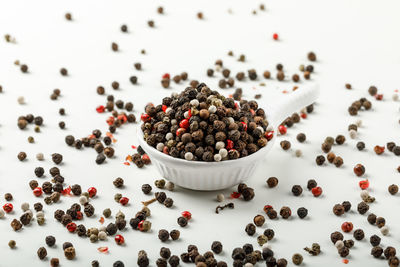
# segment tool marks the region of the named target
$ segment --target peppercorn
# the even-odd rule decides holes
[[[56,242],[56,240],[54,236],[47,236],[45,239],[46,244],[50,247],[54,246]]]
[[[289,207],[285,206],[283,206],[280,211],[280,215],[281,215],[283,219],[288,219],[291,215],[291,209]]]
[[[292,144],[288,141],[286,140],[284,140],[280,142],[280,145],[283,150],[287,150],[290,149],[291,145]]]
[[[339,255],[344,258],[348,256],[349,254],[349,249],[346,247],[344,246],[338,250]]]
[[[360,214],[365,214],[369,209],[369,205],[365,202],[363,201],[358,204],[357,209]]]
[[[306,141],[306,135],[303,133],[299,133],[296,137],[296,138],[298,141],[298,142],[302,143]]]
[[[370,238],[370,242],[373,247],[374,245],[374,247],[379,245],[381,241],[381,238],[380,237],[376,235],[372,235]]]
[[[164,189],[166,182],[164,179],[159,179],[161,180],[156,180],[154,183],[156,187],[160,189]]]
[[[120,177],[116,178],[113,182],[114,186],[118,188],[119,188],[123,187],[124,183],[124,180]]]
[[[15,240],[11,240],[8,242],[8,246],[12,249],[14,249],[16,246],[16,241]]]
[[[6,193],[4,196],[4,197],[6,201],[10,201],[14,198],[13,197],[11,193]]]
[[[242,194],[243,198],[245,201],[249,201],[254,198],[255,194],[254,191],[254,189],[249,187],[245,187],[247,188],[243,189]]]
[[[323,165],[325,161],[325,157],[322,155],[318,155],[316,158],[316,164],[319,166]]]
[[[261,215],[256,215],[253,220],[254,224],[259,227],[261,227],[265,222],[265,217]]]
[[[364,231],[362,229],[358,229],[354,231],[353,235],[355,239],[359,241],[363,239],[364,239]]]
[[[303,256],[300,254],[297,253],[293,255],[292,258],[292,262],[296,265],[301,265],[303,261]]]
[[[337,231],[335,232],[333,232],[330,237],[333,244],[335,244],[338,240],[342,240],[344,239],[343,234]]]
[[[338,145],[340,145],[344,144],[345,140],[346,140],[344,136],[342,135],[338,135],[335,140]]]
[[[165,207],[169,208],[172,207],[173,203],[173,199],[169,198],[166,198],[163,203],[165,206]]]
[[[20,152],[17,156],[20,161],[22,161],[26,159],[27,155],[25,152]]]
[[[184,227],[188,224],[188,220],[184,217],[182,216],[177,219],[177,223],[182,227]]]
[[[52,160],[56,165],[57,163],[57,165],[61,163],[63,159],[63,157],[61,154],[57,153],[54,153],[50,156],[52,156]]]
[[[254,235],[256,231],[256,226],[254,224],[250,223],[248,224],[247,224],[245,228],[245,232],[250,236]]]
[[[272,177],[268,178],[266,182],[267,182],[268,187],[273,188],[277,186],[278,184],[278,179],[275,177]]]
[[[81,195],[82,191],[81,186],[79,184],[75,184],[71,186],[71,192],[76,196],[77,196]]]
[[[165,242],[169,239],[169,235],[170,236],[168,231],[164,229],[160,229],[162,230],[159,230],[158,234],[158,238],[163,242]]]
[[[389,193],[392,195],[394,195],[398,193],[399,189],[399,187],[397,185],[393,184],[389,186],[388,189]]]
[[[383,217],[377,217],[376,220],[376,226],[377,224],[378,228],[383,228],[381,227],[385,226],[386,221],[385,220]]]
[[[43,260],[47,255],[47,251],[46,248],[42,247],[41,247],[37,250],[37,254],[39,258],[39,259]]]
[[[323,143],[321,146],[321,148],[324,153],[328,153],[331,149],[332,145],[328,143]]]
[[[396,255],[396,249],[393,247],[389,246],[385,248],[384,252],[383,252],[386,259],[388,259],[392,257],[395,257]]]
[[[301,186],[299,185],[293,185],[292,190],[291,190],[294,196],[300,196],[302,194],[303,190]]]
[[[11,223],[12,224],[10,224],[14,231],[17,231],[21,229],[22,228],[22,224],[19,220],[15,219],[13,219]]]
[[[397,156],[399,156],[400,154],[400,146],[395,146],[393,149],[393,153]]]

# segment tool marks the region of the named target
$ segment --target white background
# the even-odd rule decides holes
[[[128,266],[136,266],[137,250],[146,249],[153,266],[161,246],[169,246],[174,254],[180,255],[189,244],[196,244],[202,252],[210,249],[212,241],[221,240],[225,251],[217,258],[231,263],[230,255],[233,248],[249,242],[258,248],[255,237],[248,237],[244,231],[245,225],[269,203],[279,210],[282,205],[290,206],[294,213],[300,205],[309,209],[309,219],[301,220],[296,216],[288,220],[269,221],[256,233],[261,234],[267,226],[275,229],[276,237],[270,244],[278,258],[289,258],[296,252],[303,253],[305,266],[343,266],[342,262],[329,238],[330,233],[340,229],[341,222],[352,221],[356,228],[364,229],[368,238],[373,234],[381,235],[378,228],[367,224],[366,215],[359,215],[354,207],[360,202],[358,180],[351,169],[357,162],[366,165],[366,176],[371,182],[370,193],[378,199],[369,210],[386,218],[391,234],[381,240],[383,246],[391,245],[399,248],[399,196],[390,196],[386,188],[393,183],[398,183],[400,174],[395,171],[400,162],[391,152],[376,156],[372,147],[391,141],[399,141],[398,104],[391,99],[394,90],[399,89],[400,47],[398,1],[294,1],[142,1],[0,1],[0,35],[10,34],[16,38],[17,45],[0,40],[0,82],[4,92],[0,94],[0,193],[12,192],[16,211],[0,221],[1,266],[48,266],[50,257],[59,257],[63,266],[88,266],[93,259],[98,259],[102,266],[111,266],[114,261],[121,260]],[[256,198],[250,202],[235,200],[235,210],[224,210],[220,215],[214,214],[216,192],[206,193],[180,189],[166,194],[175,200],[174,208],[168,209],[156,203],[151,204],[153,229],[149,234],[125,229],[126,246],[118,247],[112,239],[93,244],[67,232],[53,217],[54,209],[67,209],[77,198],[63,198],[61,204],[45,206],[46,226],[38,226],[35,222],[16,233],[9,227],[12,218],[21,216],[20,204],[26,201],[33,205],[38,199],[32,195],[27,182],[34,178],[34,167],[43,166],[47,171],[52,165],[50,154],[58,151],[65,156],[61,171],[68,184],[80,183],[84,189],[95,185],[99,195],[92,202],[96,209],[96,217],[82,221],[87,227],[100,225],[98,221],[104,208],[111,207],[114,215],[120,208],[130,219],[141,207],[140,201],[148,199],[140,190],[142,183],[151,183],[159,177],[152,165],[141,169],[122,165],[125,155],[133,152],[130,145],[137,145],[135,131],[137,126],[127,125],[117,130],[116,158],[100,166],[94,163],[96,153],[92,150],[78,151],[64,145],[64,135],[85,136],[97,127],[105,132],[107,115],[95,113],[95,106],[105,103],[105,98],[96,94],[96,87],[104,84],[107,93],[114,94],[116,98],[134,102],[137,117],[147,102],[158,102],[173,91],[181,91],[187,84],[171,84],[171,89],[161,89],[160,78],[166,71],[174,75],[187,70],[190,79],[205,81],[211,88],[217,88],[219,78],[206,78],[205,71],[219,58],[234,73],[254,68],[261,74],[266,69],[273,70],[277,63],[283,63],[288,76],[297,71],[299,64],[307,63],[306,53],[314,50],[318,58],[313,79],[320,84],[322,95],[309,118],[289,129],[286,139],[292,141],[292,150],[283,152],[277,145],[248,184],[256,189]],[[344,146],[334,146],[332,151],[343,157],[345,164],[340,168],[327,164],[322,167],[315,166],[315,156],[321,153],[320,146],[327,135],[346,134],[347,140]],[[266,81],[267,87],[260,87],[261,76],[258,82],[236,82],[244,91],[244,97],[251,98],[257,93],[263,93],[262,105],[275,101],[279,91],[293,87],[289,82]],[[365,240],[356,243],[348,258],[352,266],[386,266],[388,262],[370,257],[371,244]],[[372,98],[373,108],[354,117],[348,116],[347,107],[360,97],[368,97],[367,89],[373,83],[385,97],[380,103]],[[304,186],[309,178],[315,178],[325,191],[317,200],[306,189],[301,197],[293,197],[289,191],[294,183]],[[41,133],[34,133],[32,124],[24,131],[17,129],[17,117],[30,113],[43,116],[44,122]],[[180,241],[163,244],[156,237],[160,228],[182,230]],[[57,238],[57,248],[47,248],[48,256],[44,263],[37,258],[36,251],[40,246],[46,246],[44,240],[49,233]],[[353,211],[341,217],[332,214],[332,206],[345,200],[352,201]],[[349,140],[346,127],[358,118],[364,121],[357,140]],[[61,248],[64,241],[71,241],[77,249],[77,258],[73,261],[66,261]],[[194,216],[186,229],[179,229],[176,220],[182,210],[190,210]],[[323,253],[315,258],[301,250],[314,242],[321,243]],[[112,198],[118,191],[130,198],[130,206],[122,207]],[[268,190],[264,181],[271,176],[279,177],[279,187]],[[118,176],[125,178],[126,187],[122,190],[115,189],[111,182]],[[24,74],[12,63],[17,59],[29,66],[29,74]],[[56,102],[48,99],[54,88],[60,88],[62,96]],[[299,144],[294,138],[300,131],[307,134],[307,143]],[[19,162],[15,156],[22,150],[28,153],[27,162]],[[361,153],[354,146],[360,139],[366,143],[367,149]],[[99,246],[108,246],[111,252],[107,255],[96,252]],[[11,251],[6,244],[11,239],[17,240],[17,248]],[[111,52],[111,41],[119,43],[120,53]],[[129,83],[130,75],[137,75],[140,83],[134,86]],[[109,85],[116,79],[122,88],[115,92]],[[250,14],[261,3],[265,3],[266,11],[257,10],[257,15]],[[47,159],[39,163],[34,156],[42,151]],[[70,74],[68,78],[59,74],[60,67],[66,67]],[[133,62],[142,62],[143,70],[139,72],[133,68]],[[64,19],[65,12],[72,12],[74,21],[69,22]],[[294,158],[294,149],[302,149],[304,157]],[[247,63],[237,62],[237,55],[246,54]],[[124,22],[129,28],[129,34],[122,33],[119,29]],[[57,114],[60,107],[65,107],[67,115],[63,118]],[[156,8],[162,4],[166,15],[157,15]],[[26,105],[17,105],[18,96],[25,96]],[[66,130],[59,130],[58,123],[61,119],[66,122]],[[273,32],[280,33],[280,42],[272,41]],[[203,11],[205,19],[201,21],[196,18],[197,11]],[[343,87],[348,81],[355,88],[349,92]],[[149,19],[155,20],[155,29],[146,26]],[[35,136],[35,145],[26,142],[29,135]],[[230,49],[235,53],[235,59],[226,55]],[[231,188],[223,192],[227,197],[235,188]],[[146,49],[147,55],[140,55],[140,49]],[[45,178],[39,178],[40,183],[49,179],[48,173]],[[226,89],[223,94],[230,94],[234,89]]]

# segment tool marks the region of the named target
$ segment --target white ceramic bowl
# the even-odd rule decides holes
[[[202,190],[207,191],[224,189],[235,185],[250,178],[272,147],[275,142],[276,136],[276,131],[273,137],[266,146],[255,153],[245,157],[234,160],[229,160],[218,162],[189,161],[182,159],[169,156],[148,145],[143,138],[143,133],[140,127],[138,127],[137,133],[139,143],[149,156],[152,162],[157,168],[162,177],[182,187],[195,190]],[[282,121],[293,113],[313,103],[317,98],[319,94],[318,86],[314,84],[308,87],[304,87],[282,97],[282,101],[275,103],[273,107],[262,107],[265,109],[269,123],[275,129]]]

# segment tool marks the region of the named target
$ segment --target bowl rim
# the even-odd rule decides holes
[[[196,166],[210,166],[211,164],[215,167],[223,167],[227,165],[238,164],[255,159],[269,152],[275,142],[276,134],[274,134],[272,139],[268,141],[266,146],[260,149],[256,152],[248,156],[232,160],[226,160],[218,162],[214,161],[210,162],[198,161],[191,161],[179,158],[175,158],[169,155],[167,155],[146,143],[143,137],[143,132],[140,126],[137,129],[137,136],[139,144],[143,147],[146,153],[153,154],[163,160],[168,161],[175,163],[179,163]],[[274,128],[271,130],[274,131]]]

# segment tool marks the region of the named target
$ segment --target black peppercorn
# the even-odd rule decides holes
[[[243,189],[242,192],[243,199],[246,201],[249,201],[254,198],[255,195],[254,190],[253,188],[247,187]]]
[[[182,217],[180,217],[177,219],[177,223],[182,227],[184,227],[188,224],[188,220],[184,217],[180,216]]]
[[[218,241],[214,241],[211,246],[211,250],[215,253],[217,254],[221,253],[223,248],[222,243]]]
[[[307,189],[310,190],[315,187],[317,186],[317,182],[313,179],[309,179],[311,180],[308,180],[307,185]]]
[[[169,235],[170,236],[168,231],[164,229],[160,229],[162,230],[159,230],[158,234],[158,238],[163,242],[167,241],[169,239]]]
[[[55,245],[56,241],[55,237],[53,236],[47,236],[45,239],[46,244],[51,247]]]
[[[344,238],[342,233],[335,231],[337,232],[333,232],[330,237],[331,240],[333,244],[337,244],[335,243],[339,240],[343,240]]]
[[[355,239],[359,241],[363,239],[364,239],[364,237],[365,235],[363,230],[362,229],[358,229],[354,231],[353,235]]]
[[[340,216],[344,214],[345,210],[344,206],[340,204],[335,204],[333,208],[333,213],[338,216]]]
[[[306,141],[306,135],[303,133],[299,133],[296,137],[296,138],[300,143],[304,143],[302,142]]]
[[[300,196],[302,194],[303,190],[301,186],[299,185],[293,185],[292,190],[291,190],[294,196]]]
[[[63,159],[63,156],[61,154],[57,153],[53,153],[52,156],[52,160],[56,165],[57,163],[57,165],[61,163]]]
[[[119,188],[123,187],[124,183],[124,180],[120,177],[116,178],[113,182],[114,186],[118,188]]]
[[[380,237],[376,235],[372,235],[370,238],[370,242],[373,247],[374,245],[374,247],[379,245],[381,241],[381,238]]]
[[[256,226],[254,224],[250,223],[246,225],[245,232],[250,236],[254,235],[256,231]]]
[[[281,215],[283,219],[288,219],[291,215],[291,209],[289,207],[283,206],[280,211],[280,215]]]
[[[376,223],[377,216],[374,214],[372,213],[368,215],[367,220],[371,225],[372,223],[372,225]]]
[[[175,229],[170,232],[170,236],[172,240],[178,240],[180,236],[180,231]]]
[[[305,208],[304,207],[300,207],[297,211],[297,215],[302,219],[306,217],[308,214],[308,210]]]
[[[124,267],[125,266],[123,262],[118,260],[119,261],[117,261],[113,263],[113,267]]]
[[[318,155],[316,158],[316,164],[320,166],[324,164],[325,160],[325,157],[322,155]]]
[[[351,208],[351,203],[348,201],[344,201],[342,204],[342,205],[344,208],[345,212],[348,212]]]
[[[360,214],[365,214],[369,209],[369,205],[365,202],[363,201],[358,204],[357,209]]]
[[[179,264],[180,260],[178,256],[174,255],[173,255],[169,258],[168,263],[169,263],[171,267],[177,267]]]

